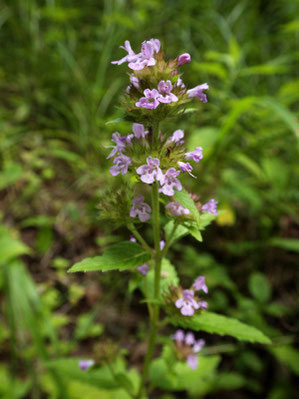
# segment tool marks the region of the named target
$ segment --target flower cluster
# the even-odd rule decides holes
[[[191,289],[187,289],[183,290],[179,298],[176,300],[175,305],[180,311],[182,315],[187,316],[193,316],[195,310],[202,309],[207,309],[208,305],[206,301],[200,300],[194,295],[196,291],[202,291],[208,294],[208,288],[205,283],[205,279],[204,276],[199,276],[192,285]]]
[[[183,331],[179,329],[171,337],[175,342],[175,346],[176,352],[179,358],[186,358],[186,361],[189,367],[196,370],[198,364],[198,360],[197,353],[201,351],[201,350],[205,344],[205,342],[203,339],[195,340],[194,334],[191,332],[184,333]]]

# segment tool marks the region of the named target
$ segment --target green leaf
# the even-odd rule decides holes
[[[91,369],[86,372],[82,371],[77,363],[82,359],[57,359],[46,362],[46,366],[50,368],[55,370],[66,378],[72,379],[86,383],[95,386],[99,388],[112,389],[119,388],[119,384],[113,377],[108,367],[106,367]]]
[[[176,241],[181,238],[188,234],[188,229],[185,227],[181,225],[178,225],[178,226],[173,237],[172,242]],[[168,239],[173,229],[174,224],[174,220],[170,220],[164,227],[165,233],[166,235],[166,239]]]
[[[188,316],[176,315],[171,318],[172,324],[188,329],[191,329],[197,331],[205,331],[209,333],[215,333],[221,335],[229,335],[242,341],[257,342],[266,344],[271,343],[270,339],[267,337],[260,331],[254,327],[245,324],[235,319],[209,312],[203,312],[202,314],[189,317]]]
[[[200,221],[200,217],[199,212],[194,202],[188,193],[183,189],[180,191],[176,191],[174,196],[176,200],[177,201],[185,208],[186,208],[190,211],[198,225],[199,225]]]
[[[28,254],[30,253],[30,249],[18,239],[13,237],[10,231],[4,227],[0,227],[0,266],[19,256],[24,254]]]
[[[100,271],[104,272],[112,270],[119,270],[121,271],[136,267],[148,261],[152,256],[147,252],[139,245],[136,243],[128,241],[124,241],[114,245],[106,250],[103,255],[91,258],[87,258],[77,263],[70,268],[68,272],[77,272]]]
[[[299,375],[299,351],[293,348],[292,346],[288,345],[285,345],[281,346],[277,346],[271,347],[271,351],[279,361],[287,366],[297,375]]]
[[[199,229],[202,230],[203,230],[216,219],[216,215],[206,212],[200,215],[199,224]]]
[[[276,237],[278,238],[273,238],[267,242],[271,246],[277,247],[290,251],[299,252],[299,239],[284,238]]]
[[[188,229],[189,233],[197,240],[200,242],[204,241],[203,240],[202,236],[199,229],[193,225],[191,225]]]
[[[20,164],[14,163],[7,163],[9,164],[5,164],[3,169],[0,173],[0,188],[1,190],[13,184],[22,177],[23,173],[23,170]]]
[[[271,287],[268,280],[267,279],[262,273],[257,272],[252,274],[251,275],[249,281],[249,288],[250,292],[255,299],[262,303],[265,303],[269,301],[271,296]]]

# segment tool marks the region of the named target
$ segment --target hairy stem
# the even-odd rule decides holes
[[[132,233],[135,237],[148,252],[153,253],[153,251],[152,249],[147,243],[141,235],[137,230],[133,224],[134,223],[129,223],[127,226],[128,228]]]
[[[159,303],[160,293],[161,265],[162,255],[161,257],[160,242],[160,223],[159,200],[159,190],[158,181],[152,184],[152,220],[154,240],[155,249],[154,262],[154,296],[153,313],[150,322],[150,327],[148,343],[140,384],[136,399],[138,399],[142,397],[147,379],[150,365],[152,359],[155,346],[159,321],[160,305]],[[159,129],[159,125],[156,125],[153,134],[158,141]]]

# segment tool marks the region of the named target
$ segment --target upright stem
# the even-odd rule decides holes
[[[150,363],[151,362],[155,345],[157,332],[159,321],[160,306],[159,302],[160,296],[161,263],[162,257],[160,247],[160,223],[159,200],[159,189],[158,182],[154,182],[152,188],[152,220],[155,250],[154,259],[154,295],[153,314],[150,320],[150,327],[147,351],[145,358],[139,389],[136,398],[137,399],[141,398],[143,394],[148,374]],[[152,131],[155,138],[155,141],[158,140],[159,129],[159,125]]]

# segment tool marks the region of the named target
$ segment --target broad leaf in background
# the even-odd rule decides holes
[[[143,264],[148,261],[152,256],[147,252],[139,245],[136,243],[128,241],[124,241],[114,245],[109,248],[105,251],[103,255],[91,258],[87,258],[77,263],[70,268],[68,272],[79,272],[100,271],[104,272],[112,270],[119,270],[121,271],[133,268]]]
[[[213,333],[221,335],[229,335],[239,340],[266,344],[271,342],[269,338],[256,328],[245,324],[235,319],[209,312],[203,312],[202,314],[189,317],[177,315],[171,317],[171,324],[196,331],[204,331],[209,333]]]
[[[13,259],[21,255],[28,254],[30,253],[30,249],[24,244],[19,240],[13,236],[9,230],[5,226],[0,226],[0,265],[3,265]]]

